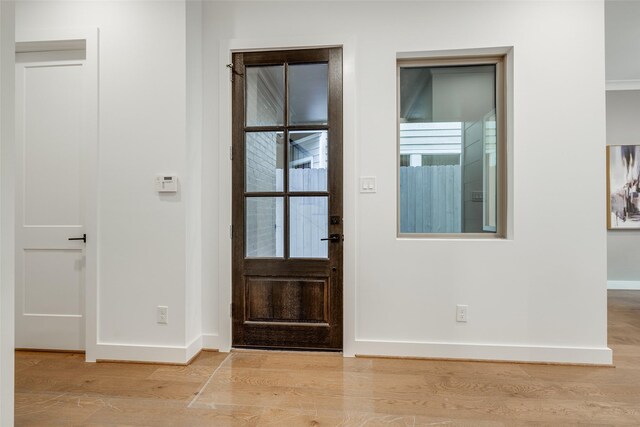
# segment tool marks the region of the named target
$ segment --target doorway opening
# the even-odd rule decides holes
[[[232,193],[232,338],[233,347],[334,350],[342,350],[343,215],[342,164],[342,48],[323,48],[319,49],[234,53],[233,58]]]
[[[97,35],[88,31],[65,35],[52,33],[49,40],[16,42],[16,72],[15,261],[16,288],[15,315],[15,348],[20,349],[54,350],[84,352],[93,349],[95,342],[96,243],[97,169]]]

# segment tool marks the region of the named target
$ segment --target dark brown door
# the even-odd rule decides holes
[[[342,166],[342,48],[323,49],[241,53],[233,54],[233,227],[233,346],[302,349],[342,350],[343,215]]]

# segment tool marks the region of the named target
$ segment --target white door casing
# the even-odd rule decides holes
[[[87,252],[83,240],[69,241],[86,233],[87,205],[91,180],[84,165],[88,160],[86,107],[91,101],[90,87],[86,83],[86,50],[52,51],[19,53],[16,57],[16,340],[16,348],[75,350],[85,350],[85,268]]]

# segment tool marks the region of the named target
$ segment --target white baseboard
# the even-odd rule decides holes
[[[640,281],[607,281],[607,288],[611,290],[640,290]]]
[[[389,341],[358,340],[350,347],[354,350],[344,355],[434,358],[439,359],[486,360],[495,361],[608,365],[612,364],[612,351],[606,347],[573,347],[501,345],[454,343],[395,342]],[[102,343],[97,345],[96,352],[98,360],[130,361],[184,364],[188,362],[203,349],[229,351],[228,345],[222,342],[224,338],[213,334],[203,334],[185,346],[154,346]]]
[[[220,335],[214,334],[204,334],[201,336],[202,340],[202,348],[208,350],[217,350],[223,352],[229,352],[230,350],[229,344],[222,341],[226,341]]]
[[[187,346],[163,346],[143,345],[104,343],[100,343],[96,346],[95,353],[96,355],[95,360],[86,360],[93,361],[97,360],[146,362],[159,363],[186,364],[202,350],[212,350],[229,351],[228,346],[222,345],[221,336],[210,334],[204,334],[195,338]]]
[[[357,340],[353,346],[355,355],[364,356],[416,357],[423,358],[481,360],[519,362],[528,362],[576,364],[612,365],[612,351],[606,347],[570,347],[536,346],[502,345],[451,343],[394,342]]]
[[[606,83],[606,90],[609,91],[638,90],[640,90],[640,80],[607,80]]]
[[[97,344],[95,353],[96,355],[96,360],[147,362],[162,363],[185,364],[201,349],[199,345],[199,337],[192,345],[186,346],[162,346],[140,345],[123,344],[101,343]],[[197,348],[196,353],[191,354],[195,348]]]
[[[186,346],[186,352],[187,362],[192,360],[203,348],[202,343],[202,335],[196,337],[191,343]]]

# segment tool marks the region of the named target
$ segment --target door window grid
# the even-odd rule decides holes
[[[245,156],[245,258],[305,258],[328,259],[328,241],[314,242],[328,236],[329,195],[327,182],[329,146],[327,137],[330,125],[328,121],[328,72],[318,73],[317,66],[322,66],[328,70],[328,63],[290,65],[286,63],[275,66],[246,66],[247,81],[245,87],[246,98],[250,98],[245,106],[244,144]],[[297,102],[300,112],[296,115],[289,111],[290,97],[290,67],[300,69],[315,66],[315,78],[319,73],[326,82],[320,102],[325,104],[323,117],[322,108],[316,108],[311,112],[305,112],[299,96]],[[268,117],[260,117],[260,98],[266,103],[265,113]],[[265,138],[267,134],[275,137],[276,143],[274,148]],[[282,67],[282,85],[277,80],[279,66]],[[283,106],[282,113],[284,124],[280,124],[279,104]],[[264,225],[273,223],[273,234],[266,232],[270,227]],[[299,117],[316,117],[306,123]],[[265,183],[258,183],[258,177],[267,178]],[[297,117],[295,125],[291,123],[291,117]],[[269,72],[261,72],[260,68],[267,68]],[[255,152],[257,147],[263,148],[260,153]],[[260,198],[261,203],[249,201]],[[262,205],[263,209],[250,208]],[[281,165],[288,165],[285,172]],[[258,82],[263,82],[263,91]],[[263,140],[255,145],[255,140]]]

